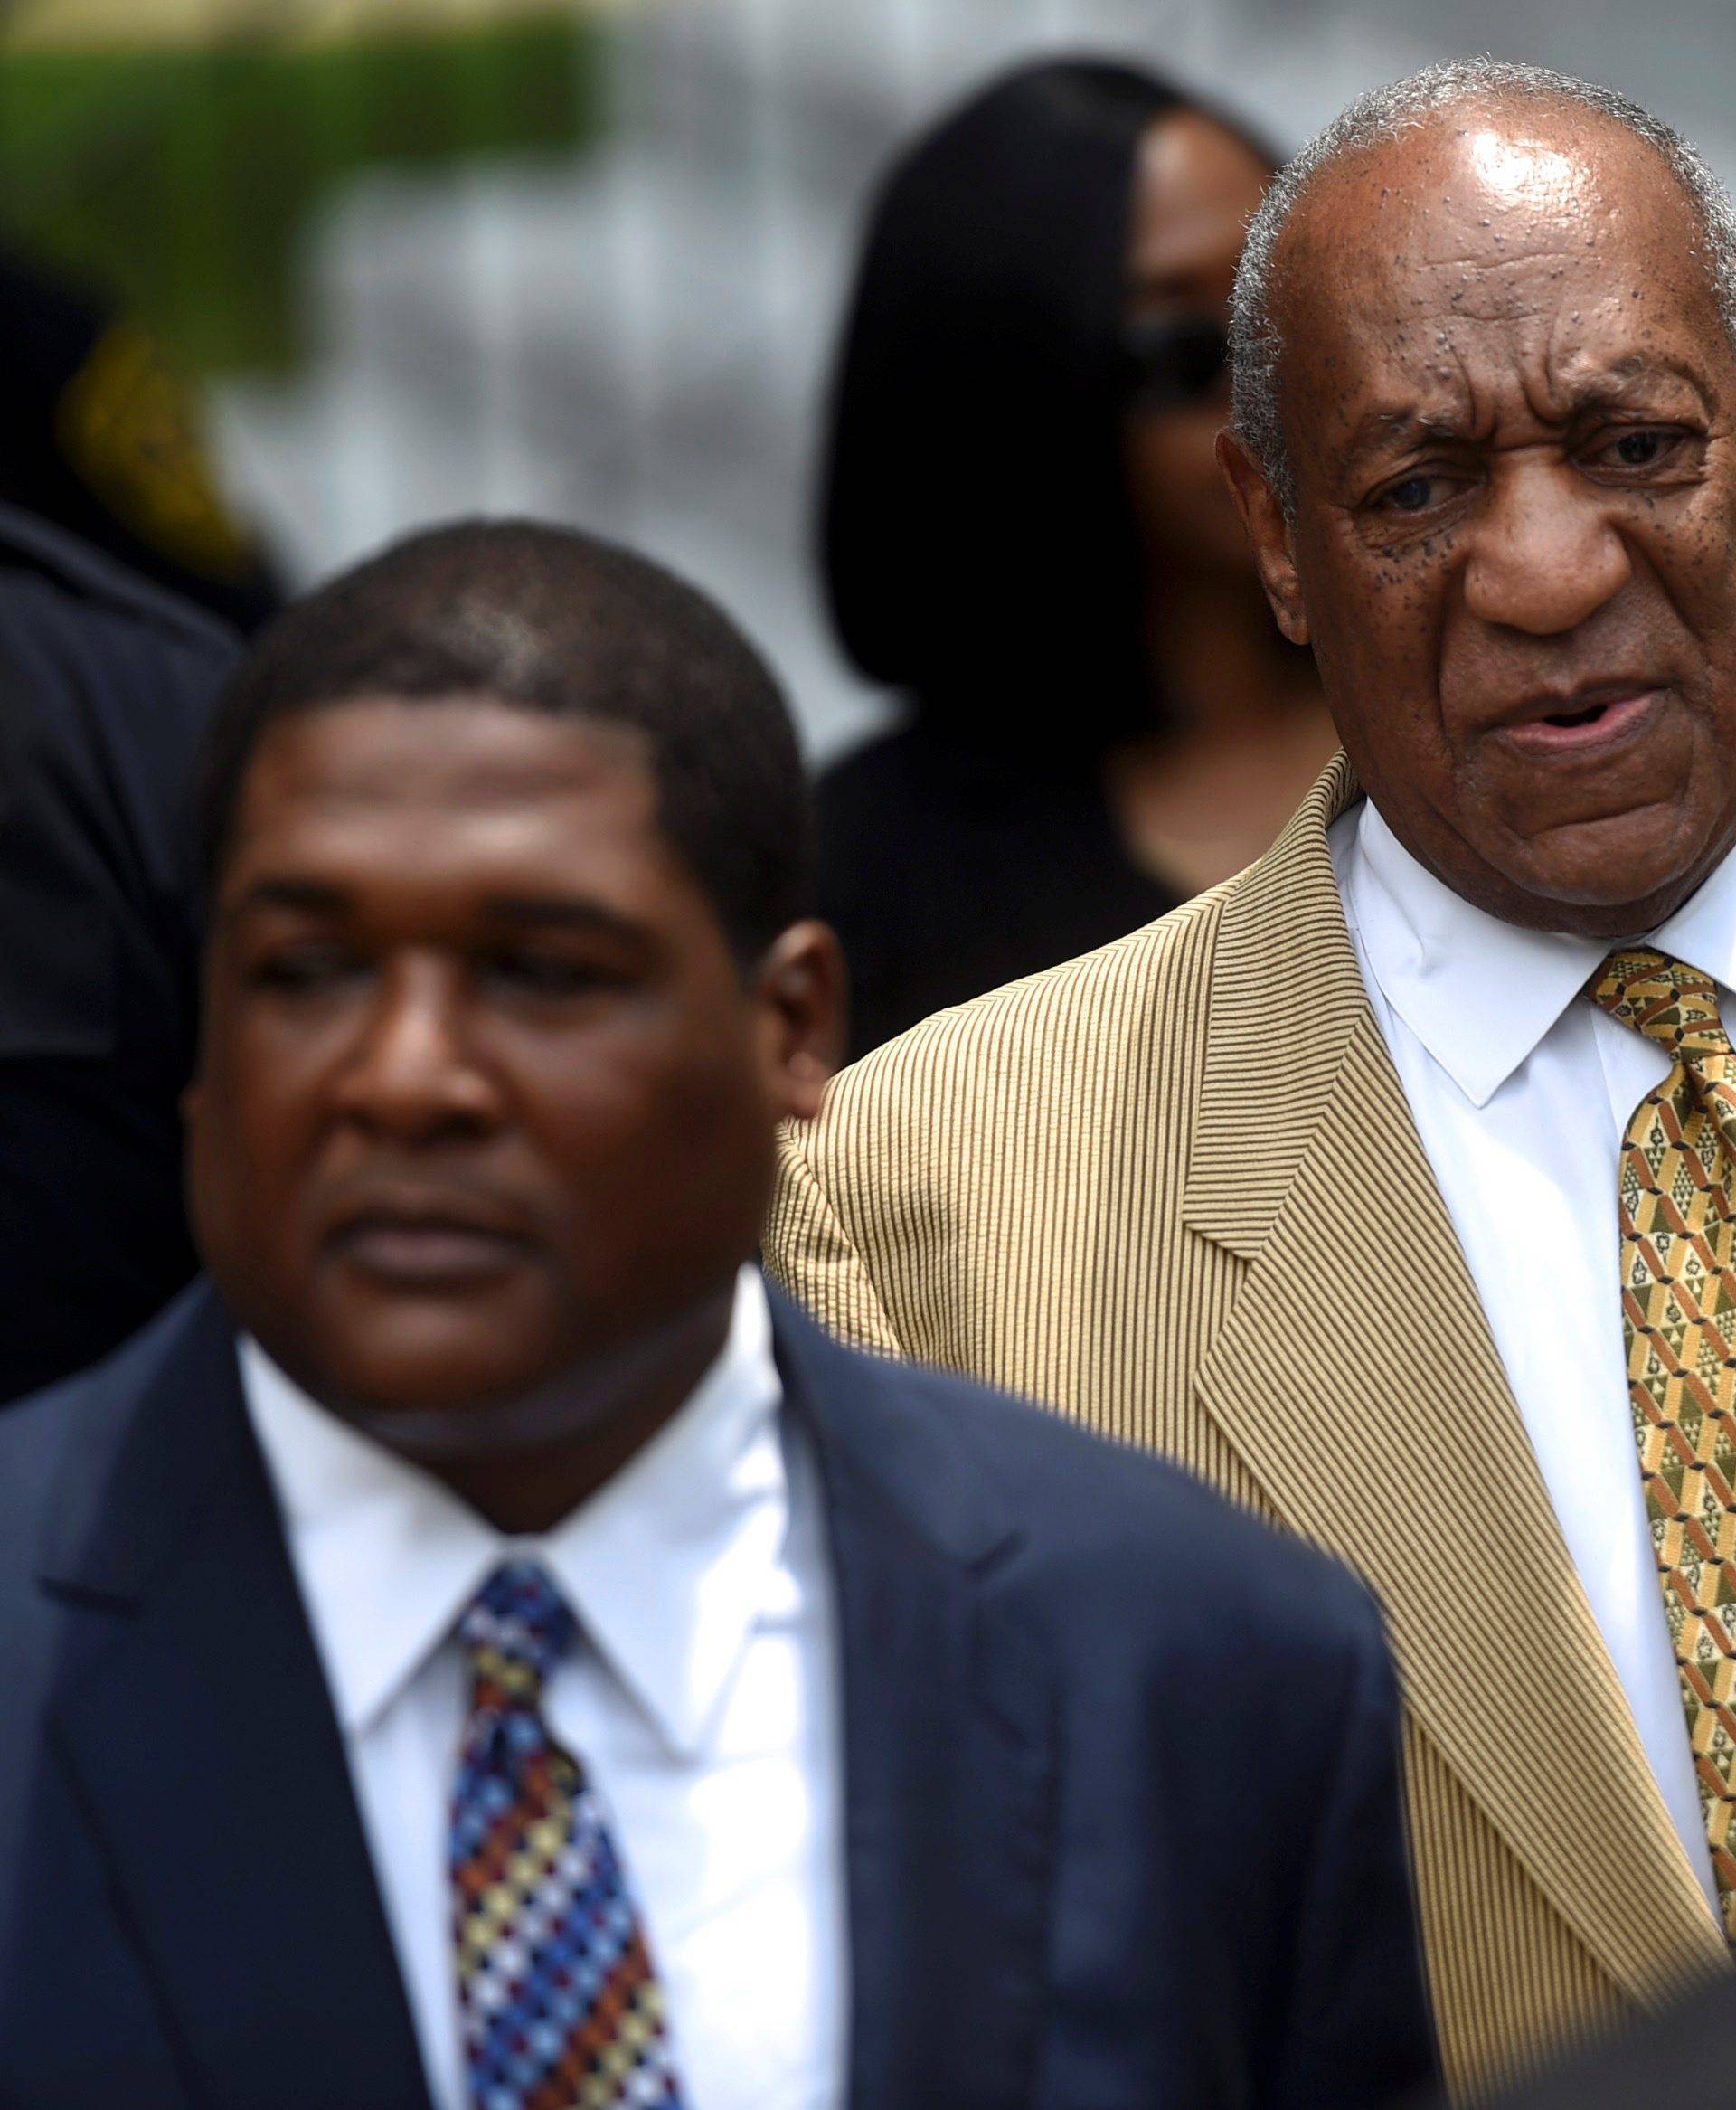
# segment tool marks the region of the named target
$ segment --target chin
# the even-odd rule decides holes
[[[369,1312],[362,1325],[332,1324],[311,1330],[303,1349],[318,1379],[320,1396],[344,1415],[387,1418],[394,1415],[464,1413],[514,1399],[547,1379],[547,1360],[538,1358],[539,1338],[530,1327],[504,1328],[494,1314],[437,1303],[412,1305],[404,1310]]]
[[[1723,849],[1684,828],[1680,808],[1661,806],[1609,820],[1576,825],[1543,853],[1513,861],[1507,867],[1513,882],[1541,905],[1553,905],[1560,921],[1543,921],[1543,925],[1578,933],[1618,937],[1636,933],[1664,919],[1694,893],[1715,865]]]

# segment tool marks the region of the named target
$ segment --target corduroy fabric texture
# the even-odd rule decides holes
[[[1325,830],[1360,792],[1339,756],[1270,853],[1235,880],[1109,947],[930,1019],[839,1076],[816,1122],[786,1131],[765,1247],[770,1271],[835,1331],[859,1345],[943,1365],[1030,1395],[1109,1436],[1165,1451],[1230,1494],[1348,1558],[1382,1596],[1407,1689],[1407,1785],[1422,1925],[1444,2057],[1456,2090],[1475,2090],[1728,1963],[1728,1954],[1654,1784],[1625,1698],[1568,1553],[1452,1226],[1367,999],[1336,891]]]

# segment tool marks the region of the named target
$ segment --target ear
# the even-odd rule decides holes
[[[1279,629],[1291,643],[1303,646],[1310,641],[1308,620],[1295,563],[1290,526],[1262,468],[1227,428],[1218,432],[1216,456],[1248,533],[1259,576]]]
[[[765,1049],[769,1092],[778,1118],[811,1119],[818,1112],[826,1084],[843,1063],[847,1041],[848,978],[840,941],[826,923],[807,919],[786,929],[767,951],[755,972],[755,992],[765,1025]]]

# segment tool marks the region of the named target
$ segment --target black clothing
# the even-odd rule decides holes
[[[66,530],[147,577],[248,631],[273,614],[282,596],[259,543],[232,516],[218,487],[204,449],[196,402],[190,386],[145,326],[101,296],[34,260],[0,249],[0,499]]]
[[[1124,462],[1129,398],[1126,266],[1137,153],[1145,135],[1168,110],[1200,107],[1153,74],[1087,58],[1024,65],[969,99],[905,151],[875,198],[835,374],[821,506],[823,560],[832,614],[846,651],[863,673],[901,691],[915,726],[850,758],[819,784],[821,906],[843,933],[855,986],[854,1051],[860,1054],[931,1011],[1101,944],[1174,907],[1177,896],[1134,868],[1120,847],[1099,780],[1103,754],[1119,740],[1162,728],[1169,707],[1155,691],[1147,643],[1153,584],[1140,544]]]
[[[852,2110],[1373,2110],[1432,2077],[1431,2041],[1405,1866],[1396,1689],[1373,1597],[1348,1572],[1223,1502],[1178,1470],[974,1385],[844,1348],[776,1297],[772,1334],[788,1409],[816,1452],[837,1611]],[[241,1389],[231,1321],[201,1284],[109,1363],[0,1419],[0,2101],[33,2109],[428,2110],[427,2080],[332,1700]]]
[[[193,1056],[196,968],[195,885],[187,804],[194,755],[214,694],[236,654],[221,626],[49,528],[0,506],[0,1402],[91,1363],[141,1324],[189,1278],[194,1264],[182,1209],[178,1100]]]
[[[840,932],[852,971],[852,1059],[933,1012],[1093,949],[1168,912],[1182,897],[1132,866],[1117,837],[1098,772],[1087,763],[1015,766],[920,723],[858,751],[823,776],[817,787],[820,912]]]

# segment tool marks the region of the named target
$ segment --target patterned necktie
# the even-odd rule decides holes
[[[539,1565],[517,1561],[497,1568],[467,1612],[458,1631],[472,1657],[472,1697],[454,1797],[450,1854],[460,2017],[471,2096],[478,2110],[682,2110],[663,2014],[662,1991],[598,1799],[577,1762],[553,1739],[541,1712],[543,1679],[576,1638],[576,1621],[557,1588]]]
[[[1642,1101],[1627,1128],[1618,1174],[1622,1300],[1630,1396],[1646,1505],[1727,1936],[1736,1943],[1736,1055],[1720,1017],[1713,984],[1704,974],[1648,949],[1611,954],[1592,990],[1593,1001],[1663,1047],[1674,1064],[1667,1077]]]

